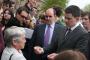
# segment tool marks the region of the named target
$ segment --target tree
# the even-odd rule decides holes
[[[84,11],[90,12],[90,4],[89,4],[85,6],[83,10]]]
[[[65,8],[68,2],[68,0],[42,0],[40,7],[39,7],[41,11],[44,11],[49,8],[55,6],[60,6],[63,10]]]

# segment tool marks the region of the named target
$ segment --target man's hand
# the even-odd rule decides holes
[[[55,58],[58,54],[57,53],[54,53],[50,54],[47,56],[48,60],[54,60]]]
[[[42,47],[36,46],[34,47],[34,51],[36,54],[40,54],[44,53],[44,49]]]

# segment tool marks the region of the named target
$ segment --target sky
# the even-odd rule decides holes
[[[90,4],[90,0],[70,0],[68,4],[68,6],[71,5],[75,5],[81,8],[82,9],[88,4]]]

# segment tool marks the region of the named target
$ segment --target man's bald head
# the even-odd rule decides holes
[[[46,10],[45,14],[45,18],[47,22],[47,24],[50,24],[55,23],[56,18],[55,13],[53,8],[50,8]]]

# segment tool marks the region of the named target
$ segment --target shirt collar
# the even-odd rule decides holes
[[[56,23],[53,23],[49,25],[51,26],[49,27],[54,28],[55,24]],[[48,26],[48,25],[47,24],[47,26]]]
[[[20,49],[19,51],[13,47],[5,47],[10,50],[14,53],[18,53],[22,54],[22,51]]]
[[[78,22],[76,25],[71,28],[72,32],[77,26],[79,26]]]

